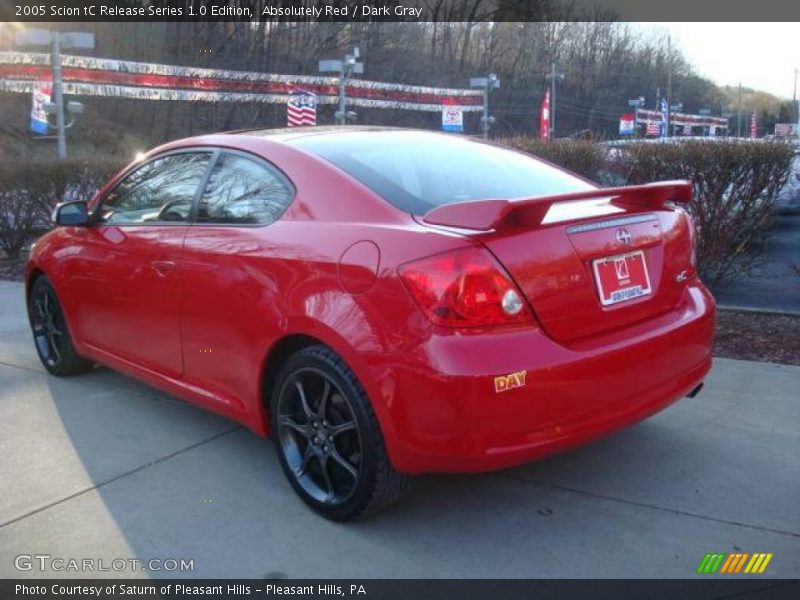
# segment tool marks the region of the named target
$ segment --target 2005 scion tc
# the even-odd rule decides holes
[[[315,128],[211,135],[166,144],[126,168],[88,202],[63,202],[53,213],[58,226],[35,244],[26,271],[28,308],[35,344],[44,366],[54,375],[75,375],[100,362],[274,438],[284,474],[303,501],[327,517],[344,520],[376,512],[396,499],[410,475],[433,472],[474,472],[509,467],[579,444],[643,419],[697,389],[711,366],[714,302],[696,274],[692,221],[681,205],[691,199],[691,184],[682,181],[605,189],[526,154],[446,134],[391,129]]]

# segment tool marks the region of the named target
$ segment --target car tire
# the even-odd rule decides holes
[[[55,291],[47,277],[42,275],[35,279],[28,296],[28,315],[36,349],[41,362],[48,372],[56,376],[66,376],[84,373],[92,369],[94,363],[82,357],[75,351],[62,308]]]
[[[295,491],[306,504],[324,517],[338,521],[352,520],[374,514],[388,507],[399,498],[407,484],[408,478],[394,470],[389,460],[379,425],[367,396],[355,375],[342,359],[327,346],[318,345],[305,348],[292,355],[283,365],[276,378],[270,401],[271,428],[280,462],[285,474]]]

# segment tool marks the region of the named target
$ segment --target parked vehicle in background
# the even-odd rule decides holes
[[[796,138],[786,139],[773,136],[755,139],[717,136],[678,136],[663,138],[642,138],[610,140],[601,143],[607,150],[608,162],[599,175],[600,182],[605,185],[624,185],[626,181],[630,163],[635,158],[625,155],[637,144],[676,144],[692,142],[704,142],[716,143],[733,142],[746,144],[753,143],[779,143],[784,142],[792,145],[795,153],[792,170],[785,186],[775,200],[774,210],[778,213],[789,213],[800,212],[800,141]]]
[[[605,189],[523,153],[444,134],[371,128],[300,129],[213,135],[182,140],[157,148],[121,172],[90,201],[61,204],[53,214],[58,227],[36,242],[26,269],[28,311],[36,348],[47,371],[60,376],[85,372],[98,361],[273,437],[284,473],[302,500],[328,518],[350,519],[378,511],[396,499],[410,475],[433,472],[477,472],[513,466],[578,445],[645,418],[699,388],[710,367],[715,303],[696,273],[691,217],[679,206],[691,198],[691,183],[677,182]]]
[[[800,213],[800,139],[794,138],[791,142],[794,148],[794,158],[791,173],[786,185],[779,194],[776,201],[776,211],[786,214],[791,214]]]

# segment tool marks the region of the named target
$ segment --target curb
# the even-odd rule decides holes
[[[717,304],[717,309],[719,310],[771,315],[800,317],[800,310],[790,310],[766,308],[723,304]]]

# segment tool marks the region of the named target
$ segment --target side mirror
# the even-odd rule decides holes
[[[89,224],[89,215],[86,201],[71,201],[60,203],[53,209],[52,220],[57,226],[85,226]]]

